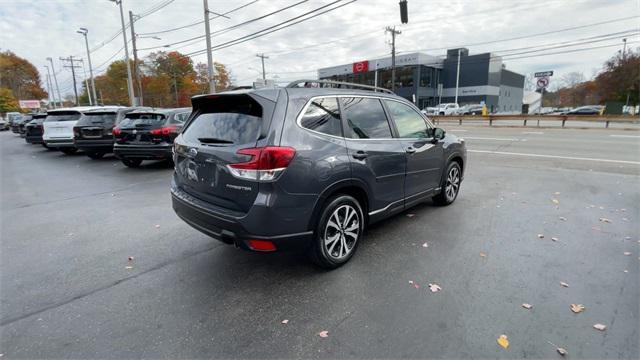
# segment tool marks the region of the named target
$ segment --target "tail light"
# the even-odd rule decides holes
[[[121,133],[121,129],[118,127],[114,127],[112,130],[112,134],[115,136],[119,136]]]
[[[245,162],[230,164],[226,166],[234,177],[247,180],[258,181],[275,181],[287,167],[295,155],[296,149],[289,147],[261,147],[259,148],[248,148],[238,150],[237,154],[251,156],[250,160]]]
[[[178,132],[178,126],[176,125],[172,125],[164,127],[157,129],[151,130],[150,133],[152,135],[167,135]]]
[[[78,127],[74,127],[73,130],[74,137],[79,137],[80,135],[80,128]]]
[[[253,240],[248,240],[248,244],[251,249],[257,251],[267,252],[271,252],[276,251],[276,247],[273,243],[273,242],[265,240],[255,240],[251,239]]]

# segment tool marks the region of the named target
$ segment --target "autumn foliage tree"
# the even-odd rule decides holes
[[[18,102],[13,95],[12,91],[7,88],[0,88],[0,113],[4,113],[9,112],[18,111],[20,110]]]
[[[47,99],[48,93],[42,87],[39,73],[34,65],[27,60],[16,55],[10,51],[0,52],[0,86],[10,90],[14,98],[22,100],[36,100]]]

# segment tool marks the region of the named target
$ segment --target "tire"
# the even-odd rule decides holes
[[[461,174],[462,174],[460,166],[457,162],[453,161],[447,165],[446,171],[443,175],[441,186],[441,192],[437,195],[433,197],[434,202],[439,205],[444,206],[449,205],[455,201],[458,195],[460,189],[461,181]]]
[[[444,112],[440,112],[439,115],[443,116],[446,114]]]
[[[89,157],[89,158],[97,160],[103,158],[105,154],[106,153],[98,152],[89,152],[85,154]]]
[[[71,155],[76,153],[79,150],[76,148],[68,147],[70,148],[61,148],[60,151],[67,155]]]
[[[328,269],[334,269],[339,267],[348,262],[355,252],[359,243],[363,237],[364,225],[364,217],[362,209],[360,205],[356,199],[348,195],[338,195],[329,199],[323,209],[315,231],[313,241],[309,253],[312,262],[321,267]]]
[[[121,159],[122,163],[126,166],[132,168],[137,168],[141,165],[142,161],[143,160],[135,159]]]
[[[45,143],[43,141],[41,144],[44,148],[49,149],[51,148]]]

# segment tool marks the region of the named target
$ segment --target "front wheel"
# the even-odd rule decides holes
[[[136,159],[123,159],[121,160],[124,165],[131,168],[136,168],[140,166],[142,162],[142,160]]]
[[[456,161],[451,161],[447,167],[446,171],[445,176],[442,181],[441,188],[441,192],[437,195],[432,198],[436,204],[445,206],[450,204],[454,202],[458,195],[460,187],[461,181],[461,174],[462,174],[460,166]]]
[[[322,267],[329,269],[335,269],[346,263],[354,254],[364,231],[364,218],[362,208],[356,199],[347,195],[339,195],[328,200],[328,202],[324,207],[314,235],[313,243],[310,250],[310,257],[313,262]]]

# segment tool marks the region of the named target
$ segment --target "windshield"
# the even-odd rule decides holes
[[[162,126],[167,118],[164,114],[150,113],[138,113],[136,114],[128,114],[126,118],[120,123],[119,127],[121,128],[144,127]]]
[[[44,122],[72,121],[76,121],[80,119],[81,113],[76,111],[63,111],[59,112],[56,112],[48,114]]]

